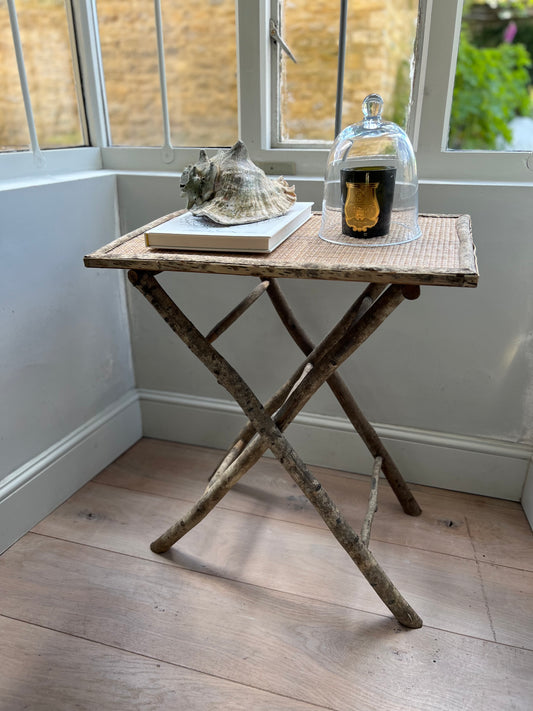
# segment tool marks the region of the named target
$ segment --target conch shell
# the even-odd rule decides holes
[[[229,149],[221,151],[210,159],[204,150],[201,150],[198,162],[185,168],[182,174],[180,185],[182,192],[188,199],[187,209],[196,216],[204,216],[219,224],[226,225],[242,224],[260,221],[285,214],[296,201],[295,190],[281,177],[275,179],[267,177],[265,173],[249,159],[247,148],[243,142],[239,141]]]

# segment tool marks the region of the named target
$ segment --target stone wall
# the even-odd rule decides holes
[[[205,0],[197,3],[169,0],[162,2],[165,56],[172,139],[173,145],[230,145],[238,136],[234,0]],[[113,143],[129,145],[161,145],[163,133],[153,4],[144,0],[97,0],[105,78]],[[283,35],[299,61],[296,65],[284,59],[282,69],[282,135],[288,139],[332,140],[335,101],[339,7],[338,0],[286,0]],[[417,0],[352,0],[349,4],[349,25],[347,41],[344,124],[360,120],[360,106],[365,95],[373,91],[383,94],[389,117],[401,123],[409,92],[409,65],[418,7]],[[42,146],[77,144],[81,140],[63,0],[16,0],[39,140]],[[0,145],[18,147],[28,143],[21,96],[12,48],[5,0],[0,0]]]

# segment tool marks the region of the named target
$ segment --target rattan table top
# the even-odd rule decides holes
[[[469,215],[419,215],[422,236],[412,242],[382,247],[354,247],[330,243],[319,238],[320,215],[315,213],[306,223],[270,254],[218,252],[197,252],[155,249],[145,246],[144,234],[148,229],[180,213],[176,212],[159,219],[116,240],[84,258],[86,267],[209,273],[288,278],[300,278],[387,283],[475,287],[478,281],[478,273]]]

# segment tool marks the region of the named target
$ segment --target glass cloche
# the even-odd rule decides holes
[[[418,185],[416,163],[413,148],[407,135],[397,124],[382,120],[383,100],[378,94],[371,94],[362,101],[363,120],[344,129],[337,137],[329,155],[325,178],[320,238],[338,244],[358,246],[380,246],[404,243],[418,238],[421,234],[418,222]]]

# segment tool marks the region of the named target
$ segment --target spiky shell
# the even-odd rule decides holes
[[[243,142],[239,141],[231,148],[218,153],[210,160],[205,152],[201,150],[198,162],[189,166],[183,171],[180,186],[183,194],[188,197],[188,208],[194,215],[207,217],[218,224],[229,225],[256,222],[285,214],[296,201],[295,190],[282,177],[275,179],[269,177],[249,159],[247,148]]]

